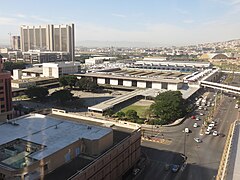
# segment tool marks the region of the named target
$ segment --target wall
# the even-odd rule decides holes
[[[153,82],[152,85],[152,89],[161,89],[161,83],[159,83]]]
[[[174,90],[172,91],[178,90],[178,88],[177,84],[168,83],[168,90]]]
[[[146,82],[141,81],[137,81],[137,87],[142,88],[146,88]]]
[[[141,130],[133,132],[127,139],[118,144],[95,161],[76,175],[76,176],[71,179],[76,180],[109,180],[118,180],[122,179],[122,175],[132,167],[133,167],[139,159],[141,154],[140,150],[141,134]]]
[[[116,79],[110,79],[110,84],[113,85],[118,85],[118,80]]]
[[[97,83],[100,84],[105,84],[105,78],[97,78]]]
[[[132,81],[127,80],[123,80],[123,86],[126,86],[131,87],[132,85]]]

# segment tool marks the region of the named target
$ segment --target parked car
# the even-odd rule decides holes
[[[198,115],[202,116],[205,114],[201,113]]]
[[[203,141],[199,138],[194,138],[194,139],[197,143],[201,143]]]
[[[191,119],[196,119],[196,117],[195,116],[191,116]]]
[[[201,119],[198,117],[196,117],[196,121],[200,121]]]
[[[218,134],[218,132],[217,131],[213,131],[213,136],[217,136]]]
[[[174,173],[178,171],[180,167],[180,165],[178,165],[174,164],[174,166],[173,164],[171,169],[173,173],[174,171]]]
[[[205,132],[206,135],[209,135],[211,132],[211,130],[207,129]]]

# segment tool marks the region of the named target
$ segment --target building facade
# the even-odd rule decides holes
[[[50,25],[36,26],[21,26],[21,47],[22,51],[26,51],[39,49],[42,50],[59,51],[66,52],[70,53],[72,59],[74,58],[75,50],[75,41],[74,24],[66,25],[52,25],[48,24]]]
[[[12,36],[12,42],[11,46],[12,44],[12,49],[15,50],[20,50],[21,47],[20,42],[20,36]]]
[[[0,54],[0,121],[5,121],[3,120],[9,119],[11,118],[12,110],[12,98],[11,81],[11,76],[10,72],[5,72],[3,69],[2,57]]]

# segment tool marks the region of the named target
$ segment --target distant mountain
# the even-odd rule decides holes
[[[147,47],[145,48],[154,47],[168,46],[163,44],[158,43],[142,42],[136,42],[120,41],[90,41],[86,40],[84,41],[80,41],[76,43],[78,45],[76,46],[91,47],[101,47],[99,48],[106,47],[138,47],[142,48]]]

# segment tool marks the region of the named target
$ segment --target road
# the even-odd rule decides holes
[[[236,102],[232,97],[228,97],[223,95],[223,100],[214,118],[217,122],[216,130],[222,135],[215,137],[212,135],[200,135],[200,127],[196,128],[193,128],[193,122],[203,123],[203,120],[199,121],[196,121],[189,118],[184,123],[179,126],[164,128],[155,128],[153,129],[159,131],[159,136],[163,136],[161,135],[164,134],[164,138],[171,139],[172,143],[169,145],[162,144],[146,141],[142,141],[142,151],[148,156],[149,162],[146,167],[144,171],[138,176],[137,180],[148,179],[159,179],[170,180],[174,179],[179,180],[192,180],[190,179],[199,180],[206,180],[215,179],[225,143],[226,137],[222,136],[227,135],[230,125],[236,119],[237,115],[237,109],[234,109]],[[166,171],[164,169],[165,164],[183,164],[183,158],[180,154],[184,154],[184,143],[185,145],[185,154],[187,157],[187,165],[183,170],[180,170],[176,173],[171,172],[170,170]],[[182,131],[185,127],[189,127],[192,132],[185,136],[185,135]],[[195,137],[199,137],[202,139],[203,143],[196,143],[193,138]],[[198,114],[199,110],[194,113]]]

